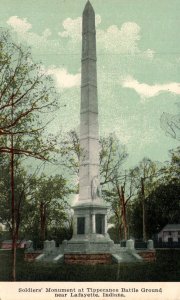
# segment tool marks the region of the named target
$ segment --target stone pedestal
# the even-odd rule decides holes
[[[85,203],[80,205],[79,204],[73,207],[74,211],[74,221],[73,228],[74,226],[73,236],[71,240],[66,242],[64,249],[64,253],[73,253],[80,254],[87,253],[85,254],[106,253],[111,253],[111,249],[114,244],[110,238],[107,232],[107,207],[102,204]]]
[[[127,240],[126,244],[126,248],[129,250],[133,250],[134,248],[134,240],[130,239],[128,240]]]
[[[154,244],[153,240],[148,240],[147,245],[147,249],[152,250],[154,250]]]

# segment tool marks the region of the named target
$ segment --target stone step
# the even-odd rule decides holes
[[[54,258],[53,261],[55,263],[59,262],[63,263],[64,261],[64,254],[60,254]]]
[[[44,261],[48,262],[52,262],[56,263],[59,262],[63,262],[64,260],[64,254],[60,253],[56,253],[50,254],[42,253],[44,254],[39,254],[41,255],[37,256],[35,260],[37,261],[46,262]]]
[[[113,262],[114,260],[117,263],[124,263],[135,262],[139,262],[143,260],[141,258],[138,254],[134,253],[130,253],[126,251],[127,252],[123,251],[125,252],[121,252],[113,254],[112,255]]]

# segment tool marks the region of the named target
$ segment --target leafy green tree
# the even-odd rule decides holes
[[[166,224],[171,223],[179,223],[179,211],[179,181],[180,151],[179,146],[178,148],[170,151],[170,161],[166,161],[162,166],[156,163],[157,167],[157,172],[154,173],[155,169],[150,171],[154,177],[147,178],[145,181],[145,201],[146,223],[146,231],[147,237],[151,238],[153,234],[157,234]],[[131,213],[131,226],[133,234],[137,237],[140,238],[142,234],[142,225],[143,221],[142,206],[141,190],[141,186],[139,186],[139,194],[133,202]]]
[[[68,221],[70,217],[68,214],[69,206],[66,198],[70,192],[66,180],[61,175],[57,175],[48,177],[42,174],[39,178],[36,174],[30,175],[23,168],[19,166],[16,170],[14,178],[15,184],[15,209],[16,231],[17,239],[28,238],[36,241],[40,240],[42,241],[51,236],[53,231],[61,229],[65,224],[68,225]],[[0,222],[6,225],[10,232],[12,231],[12,221],[9,208],[11,203],[11,191],[9,181],[9,169],[3,169],[3,174],[1,182],[3,185],[3,191],[0,195]]]
[[[16,247],[18,222],[16,218],[15,187],[14,175],[15,163],[15,157],[29,156],[39,159],[48,159],[49,153],[54,147],[54,143],[51,137],[49,139],[42,137],[48,122],[43,122],[40,117],[40,113],[49,113],[57,107],[57,95],[51,78],[44,73],[41,66],[33,62],[30,52],[19,45],[12,40],[8,32],[1,30],[0,35],[0,153],[4,155],[8,155],[10,163],[10,176],[11,198],[12,237],[13,244],[12,249],[13,264],[12,271],[12,279],[15,280],[16,276],[15,272],[16,258]]]
[[[179,184],[175,183],[170,183],[166,185],[161,185],[156,188],[149,196],[146,201],[146,208],[148,212],[147,217],[147,223],[151,224],[152,225],[148,227],[148,229],[147,233],[150,238],[153,234],[157,234],[165,225],[170,224],[179,224],[180,222],[180,203],[179,198],[180,192],[180,188]]]
[[[48,237],[48,232],[53,228],[60,228],[68,218],[67,214],[65,212],[65,208],[69,207],[68,203],[65,199],[69,192],[66,181],[61,175],[57,175],[48,177],[42,175],[37,181],[35,185],[36,189],[33,201],[34,205],[34,209],[36,206],[37,214],[39,219],[40,229],[40,238],[42,242]]]
[[[0,222],[7,226],[6,227],[12,234],[12,222],[11,209],[10,211],[11,205],[11,192],[10,171],[8,165],[3,165],[3,169],[0,169],[1,181],[0,203]],[[25,194],[24,188],[27,174],[26,173],[23,169],[19,167],[20,168],[15,168],[16,171],[14,175],[14,191],[15,209],[14,216],[16,224],[15,228],[16,232],[15,235],[16,233],[17,240],[19,237],[19,229],[23,213],[23,209]]]
[[[172,183],[180,183],[180,147],[175,148],[177,149],[173,149],[169,151],[170,159],[170,161],[165,162],[164,166],[160,169],[160,171],[162,174],[162,176],[160,178],[160,182],[161,184]]]
[[[146,221],[149,226],[147,226],[147,238],[151,238],[157,234],[165,225],[170,224],[179,224],[180,220],[180,208],[179,195],[180,189],[178,184],[170,183],[166,185],[160,185],[156,187],[156,189],[151,192],[146,199]],[[132,232],[136,238],[141,238],[142,234],[142,206],[140,201],[136,201],[132,208],[132,213],[131,217],[132,223]]]

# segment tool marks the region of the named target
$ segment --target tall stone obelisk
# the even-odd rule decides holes
[[[95,14],[92,6],[90,2],[88,1],[83,12],[82,31],[82,45],[81,78],[81,104],[80,127],[80,146],[82,150],[82,155],[80,164],[79,183],[79,201],[86,201],[90,202],[93,200],[97,200],[97,193],[99,186],[99,137],[98,114],[97,84],[96,54],[96,42],[95,19]]]
[[[88,1],[83,11],[82,30],[82,49],[81,72],[81,100],[80,123],[80,147],[82,151],[80,162],[79,181],[79,198],[77,202],[73,207],[74,211],[73,226],[73,237],[68,243],[64,253],[110,253],[110,248],[113,243],[107,233],[107,208],[101,197],[100,181],[99,176],[99,136],[98,113],[97,80],[96,57],[96,41],[95,18],[95,12],[90,2]]]

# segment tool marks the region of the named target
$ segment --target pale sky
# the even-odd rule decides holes
[[[160,118],[163,112],[178,114],[178,104],[180,97],[180,43],[180,0],[91,0],[96,13],[97,47],[98,86],[99,115],[100,131],[102,136],[114,132],[122,143],[126,145],[129,156],[127,164],[132,167],[136,164],[145,156],[155,160],[164,161],[168,159],[168,150],[178,146],[178,142],[165,134],[160,125]],[[8,28],[16,40],[31,47],[34,60],[41,61],[48,73],[54,76],[57,87],[60,92],[60,105],[68,105],[63,107],[53,116],[54,120],[48,130],[55,133],[61,129],[65,131],[79,127],[80,99],[81,21],[81,16],[86,0],[0,0],[0,26]]]

